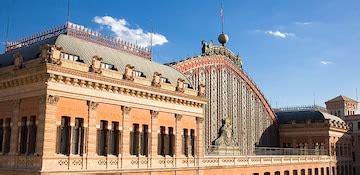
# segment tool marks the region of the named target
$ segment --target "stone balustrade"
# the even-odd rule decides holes
[[[277,156],[269,155],[259,155],[257,156],[206,156],[202,158],[186,157],[182,157],[178,158],[174,157],[161,157],[151,158],[143,156],[137,157],[129,157],[125,158],[120,156],[119,157],[113,156],[104,157],[100,156],[90,157],[86,158],[81,156],[64,156],[44,157],[41,161],[41,157],[33,156],[17,156],[13,157],[3,156],[0,157],[0,168],[8,170],[16,169],[39,170],[42,163],[42,171],[47,172],[64,172],[89,171],[126,171],[137,170],[135,171],[150,169],[175,169],[180,168],[184,169],[203,168],[230,167],[250,167],[255,165],[260,166],[277,165],[296,164],[337,162],[335,157],[316,155],[281,155]]]

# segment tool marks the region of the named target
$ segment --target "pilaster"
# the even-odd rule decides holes
[[[45,156],[53,156],[56,152],[56,142],[57,142],[56,138],[57,127],[56,122],[56,118],[57,104],[59,100],[59,96],[47,95],[45,96],[40,98],[40,108],[38,130],[37,138],[41,139],[37,141],[38,146],[37,144],[36,152]]]
[[[204,118],[198,117],[196,119],[196,146],[195,146],[197,150],[196,151],[196,158],[203,158],[204,156],[204,132],[203,125]]]
[[[85,148],[86,160],[87,160],[85,164],[86,169],[92,169],[98,165],[92,159],[97,156],[96,145],[97,134],[96,121],[96,117],[97,113],[96,110],[98,106],[98,103],[93,101],[87,101],[88,109],[88,128],[87,126],[88,131],[86,136]]]
[[[90,157],[96,156],[96,141],[97,137],[96,124],[96,115],[97,115],[96,111],[98,104],[97,102],[91,101],[87,101],[88,109],[88,133],[86,137],[87,137],[87,144],[86,142],[87,147],[86,154]]]
[[[11,133],[10,150],[9,155],[16,155],[18,151],[17,152],[18,140],[18,124],[19,118],[20,104],[21,100],[17,99],[18,100],[13,100],[13,117],[11,119],[11,125],[10,123],[11,129]]]
[[[175,147],[175,156],[176,160],[175,162],[175,166],[179,166],[181,162],[180,158],[184,157],[183,156],[182,151],[182,134],[183,128],[181,123],[182,115],[180,114],[175,114],[176,122],[176,131],[175,138],[176,142]]]
[[[130,114],[131,108],[126,106],[123,106],[121,107],[122,111],[122,117],[123,115],[122,123],[122,129],[123,127],[122,134],[122,138],[121,136],[122,142],[121,151],[122,159],[122,163],[124,163],[124,159],[125,160],[130,157],[130,136],[131,126],[132,128],[130,121]],[[124,166],[125,165],[121,166],[124,167]]]
[[[158,132],[157,132],[159,128],[158,123],[158,115],[159,113],[160,112],[151,110],[150,112],[151,116],[151,148],[150,157],[151,163],[150,167],[154,167],[155,166],[154,162],[156,161],[154,158],[158,157],[157,149],[158,147]]]

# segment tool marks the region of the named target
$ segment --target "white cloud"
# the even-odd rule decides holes
[[[324,65],[333,64],[333,62],[327,61],[321,61],[320,63]]]
[[[295,34],[293,33],[289,33],[278,31],[274,31],[268,30],[270,31],[265,31],[265,33],[275,37],[281,38],[285,38],[291,36],[295,36]]]
[[[311,25],[313,23],[311,22],[294,22],[294,24],[299,25]]]
[[[107,26],[116,36],[119,39],[133,43],[137,43],[137,45],[145,47],[147,47],[151,45],[151,36],[152,38],[152,45],[154,46],[158,45],[162,45],[168,42],[167,38],[163,35],[156,33],[146,32],[141,28],[140,27],[131,29],[129,23],[124,19],[120,19],[114,18],[110,16],[104,16],[100,17],[96,15],[93,19],[94,22],[101,25],[102,26]]]

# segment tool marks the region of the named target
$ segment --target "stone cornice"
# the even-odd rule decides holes
[[[225,56],[218,55],[215,55],[211,56],[201,56],[180,62],[172,66],[174,67],[178,70],[183,73],[188,72],[191,70],[208,65],[210,66],[217,65],[227,66],[228,67],[238,75],[242,78],[243,82],[244,80],[248,86],[256,95],[260,100],[264,106],[273,121],[278,125],[277,118],[275,114],[267,100],[265,98],[263,94],[260,90],[246,73],[238,68],[237,65],[228,59],[224,59]],[[209,68],[208,70],[204,70],[207,71],[211,71]]]
[[[48,75],[44,73],[39,73],[41,74],[31,74],[27,76],[20,76],[16,78],[12,79],[8,79],[6,80],[0,81],[0,90],[4,89],[11,88],[19,86],[22,86],[28,84],[40,82],[44,82],[44,85],[47,79],[48,79]]]
[[[120,79],[117,79],[106,77],[96,74],[85,72],[83,72],[54,65],[48,64],[49,79],[47,80],[52,82],[63,83],[69,85],[77,86],[105,91],[113,93],[117,93],[144,98],[155,100],[166,101],[164,102],[174,103],[196,107],[201,107],[206,103],[206,99],[202,97],[194,96],[182,93],[156,88],[157,87],[148,86]]]

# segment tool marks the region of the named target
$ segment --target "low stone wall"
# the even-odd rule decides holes
[[[151,159],[147,157],[130,157],[126,158],[120,157],[90,157],[86,158],[78,157],[69,157],[59,158],[55,157],[51,158],[50,157],[42,159],[42,170],[39,170],[38,166],[34,166],[33,162],[40,162],[27,158],[23,160],[19,158],[9,161],[4,157],[0,157],[1,168],[0,175],[2,171],[5,174],[16,171],[19,174],[39,173],[44,174],[76,174],[80,173],[91,174],[109,174],[138,173],[153,174],[160,173],[171,174],[180,171],[186,174],[214,174],[210,172],[216,172],[221,170],[228,171],[251,172],[255,173],[260,170],[275,169],[282,166],[288,169],[300,169],[317,168],[323,168],[335,166],[337,161],[335,157],[325,156],[242,156],[230,157],[208,156],[203,158],[183,157],[179,158],[171,157],[159,157]]]

